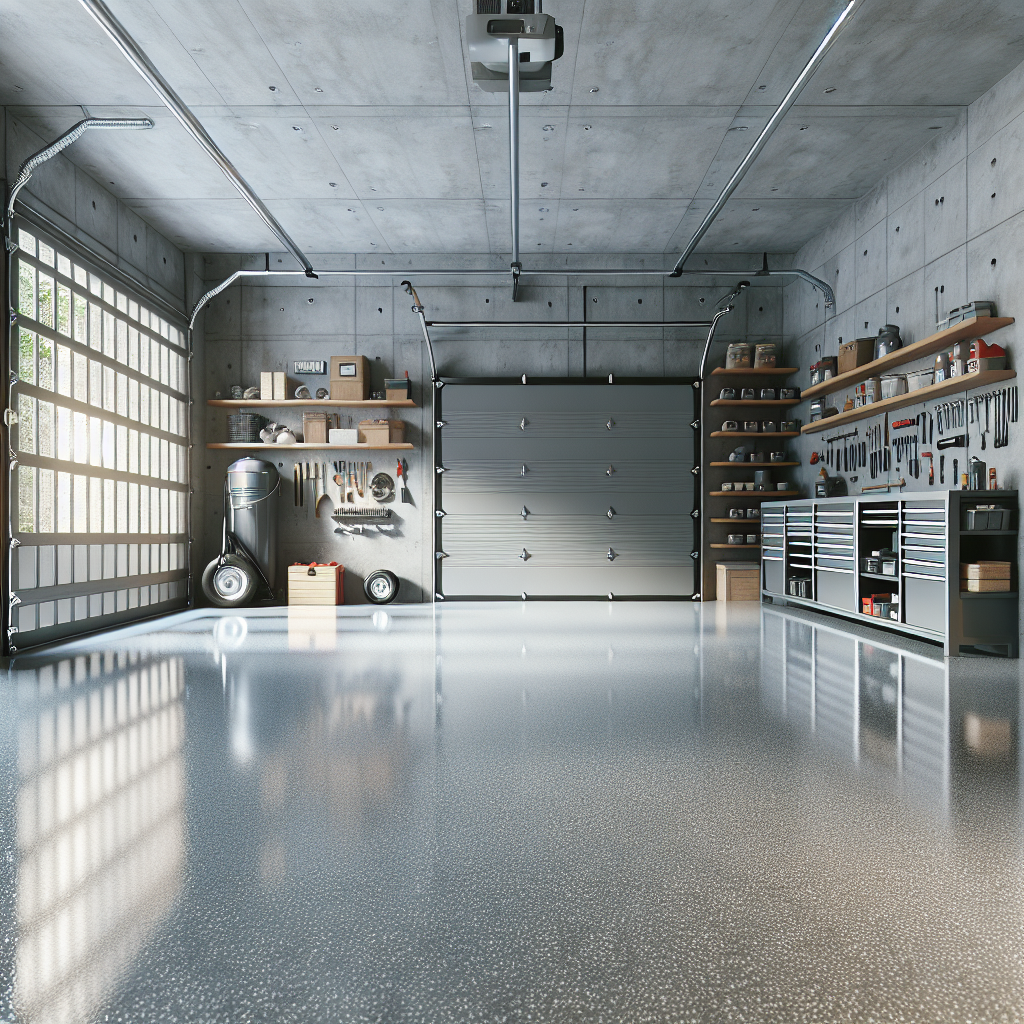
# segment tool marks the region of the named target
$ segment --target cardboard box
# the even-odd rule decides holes
[[[330,362],[329,392],[331,401],[364,401],[369,399],[370,382],[369,365],[365,356],[332,356]]]
[[[334,445],[354,445],[358,443],[358,430],[355,428],[332,428],[328,430],[328,443]]]
[[[760,568],[757,563],[738,562],[734,563],[717,563],[716,597],[718,601],[758,601],[760,597]]]
[[[960,563],[960,579],[977,580],[1004,580],[1009,581],[1011,577],[1011,563],[1007,561],[980,561],[975,563]]]
[[[270,371],[262,371],[260,375],[260,399],[263,401],[274,401],[273,386],[273,373]]]
[[[303,443],[328,443],[328,417],[327,413],[311,412],[303,412]]]
[[[288,605],[340,605],[344,603],[344,565],[320,565],[315,563],[308,565],[301,564],[288,566]]]
[[[362,420],[358,425],[358,442],[376,445],[404,443],[405,422],[400,420]]]
[[[385,397],[387,401],[402,401],[411,399],[411,382],[408,378],[385,379]]]
[[[838,364],[839,375],[848,372],[873,360],[877,338],[870,337],[857,339],[839,345]]]
[[[283,401],[287,400],[287,377],[285,371],[273,371],[273,401]]]

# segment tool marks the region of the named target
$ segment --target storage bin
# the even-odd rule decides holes
[[[365,356],[332,356],[330,362],[329,392],[331,401],[364,401],[369,399],[370,378],[368,361]]]
[[[407,400],[411,398],[411,381],[407,378],[385,379],[385,396],[387,401]]]
[[[340,605],[344,603],[344,566],[335,563],[328,565],[313,563],[309,564],[296,564],[288,567],[288,605]]]
[[[735,563],[717,563],[716,597],[718,601],[758,601],[760,594],[760,566],[756,563],[739,562]]]
[[[779,346],[774,343],[762,343],[755,346],[754,355],[754,368],[773,368],[777,365],[779,354]]]
[[[261,415],[253,413],[237,413],[228,415],[228,441],[236,443],[247,443],[260,442],[260,432],[266,425],[268,421]]]
[[[961,530],[974,531],[1008,530],[1010,526],[1011,510],[1000,506],[980,506],[975,508],[963,510]]]
[[[1008,581],[1011,575],[1011,563],[1007,561],[993,561],[988,560],[972,563],[960,563],[960,575],[961,579],[989,580],[994,579],[1004,579]]]
[[[753,361],[753,348],[750,344],[734,343],[727,346],[726,359],[726,369],[736,369],[751,368]]]
[[[856,339],[839,345],[838,366],[839,374],[844,374],[873,360],[876,337]]]
[[[906,374],[893,374],[880,377],[881,395],[883,400],[899,396],[908,392],[908,383]]]
[[[358,423],[358,442],[376,445],[404,443],[405,422],[400,420],[365,420]]]
[[[934,370],[931,368],[926,369],[911,371],[906,374],[908,392],[912,392],[930,386],[934,383]]]

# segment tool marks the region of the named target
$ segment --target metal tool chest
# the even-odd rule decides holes
[[[964,648],[1018,656],[1017,532],[1018,499],[1016,491],[953,491],[769,502],[762,504],[762,600],[799,605],[851,618],[863,623],[941,643],[947,656],[958,656]],[[960,563],[985,560],[1009,561],[1011,566],[1010,592],[980,593],[960,592]],[[963,530],[966,511],[989,504],[1010,508],[1010,530]],[[891,549],[895,566],[892,573],[865,571],[865,560],[873,550]],[[864,613],[862,601],[875,594],[892,593],[888,618]]]

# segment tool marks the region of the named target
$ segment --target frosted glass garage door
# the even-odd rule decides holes
[[[437,590],[445,599],[492,597],[687,597],[694,590],[694,475],[693,389],[689,384],[445,384],[439,395],[438,500],[436,534]]]
[[[10,432],[14,462],[11,479],[11,647],[17,649],[186,605],[188,596],[187,579],[187,345],[184,331],[74,254],[21,223],[13,271],[17,317],[12,333],[12,407],[16,417]]]

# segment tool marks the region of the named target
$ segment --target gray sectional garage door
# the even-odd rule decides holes
[[[505,597],[687,597],[694,590],[694,465],[693,392],[691,384],[652,382],[648,384],[506,383],[445,383],[437,396],[437,461],[436,521],[437,591],[443,598]]]

